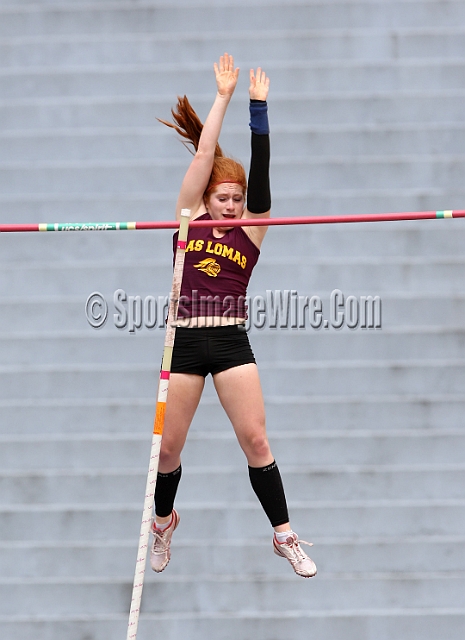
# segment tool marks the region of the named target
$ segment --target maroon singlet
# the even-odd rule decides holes
[[[245,302],[247,288],[253,269],[257,262],[260,252],[241,227],[234,227],[221,238],[214,238],[212,228],[189,228],[184,270],[178,314],[178,318],[213,316],[247,318],[247,308]],[[206,212],[197,220],[210,220],[211,216]],[[178,232],[173,237],[173,250],[176,250]]]

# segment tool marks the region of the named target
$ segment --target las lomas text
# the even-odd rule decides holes
[[[232,261],[237,263],[242,269],[245,269],[247,261],[246,256],[242,255],[239,251],[225,244],[208,240],[205,252],[218,256],[225,257]],[[198,240],[191,240],[186,247],[186,252],[193,251],[201,252],[204,247],[205,241],[200,239]]]

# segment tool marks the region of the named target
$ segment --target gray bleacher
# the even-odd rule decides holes
[[[303,580],[272,553],[270,527],[249,486],[246,464],[209,382],[186,447],[178,503],[182,521],[173,541],[173,559],[163,575],[147,572],[138,638],[241,640],[462,640],[465,636],[465,385],[465,221],[428,221],[270,228],[250,289],[252,296],[279,289],[321,296],[327,318],[331,291],[339,288],[345,296],[381,296],[382,329],[251,329],[250,336],[261,370],[272,447],[282,471],[295,531],[315,544],[311,552],[320,570],[315,580]],[[224,149],[248,163],[248,68],[263,65],[272,79],[271,94],[273,215],[288,216],[464,209],[465,75],[465,2],[444,0],[229,1],[0,0],[0,223],[170,219],[189,154],[157,117],[167,118],[177,95],[187,93],[203,119],[215,92],[212,62],[225,50],[234,54],[242,74],[220,138]],[[0,623],[2,640],[105,640],[125,637],[148,463],[163,329],[117,330],[113,322],[113,292],[121,287],[130,295],[164,297],[171,283],[171,231],[142,232],[6,234],[0,236]],[[101,330],[88,326],[83,305],[93,290],[106,295],[111,317]]]

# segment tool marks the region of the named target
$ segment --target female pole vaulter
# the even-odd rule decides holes
[[[267,439],[264,403],[257,366],[244,327],[247,316],[245,305],[246,290],[253,269],[259,257],[261,244],[267,230],[266,226],[228,227],[230,219],[269,218],[271,205],[269,178],[270,145],[267,106],[269,79],[261,68],[250,71],[250,103],[251,159],[248,186],[243,166],[235,160],[224,156],[218,141],[224,117],[238,80],[239,69],[235,68],[233,57],[225,53],[214,66],[218,92],[203,126],[186,97],[180,99],[172,112],[174,123],[160,121],[176,130],[196,151],[183,180],[176,207],[177,220],[182,209],[191,209],[191,220],[213,220],[219,223],[213,228],[191,228],[186,251],[183,282],[179,307],[179,323],[176,332],[155,496],[155,516],[152,527],[151,567],[156,572],[162,572],[169,562],[171,538],[180,521],[174,502],[181,475],[181,455],[192,419],[199,403],[207,375],[211,373],[218,397],[232,424],[248,463],[250,482],[274,530],[273,547],[276,554],[287,559],[298,576],[313,577],[317,571],[315,564],[302,549],[298,536],[292,531],[281,476]],[[247,520],[235,523],[239,532],[248,532]]]

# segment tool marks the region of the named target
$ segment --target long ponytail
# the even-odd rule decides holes
[[[173,129],[186,140],[185,145],[191,153],[195,153],[186,145],[192,145],[195,151],[197,151],[201,133],[203,128],[203,124],[188,100],[187,96],[182,97],[178,96],[177,106],[171,109],[172,116],[175,124],[162,119],[158,118],[160,122]],[[223,153],[221,148],[217,142],[215,150],[215,157],[223,157]]]
[[[203,127],[202,123],[186,96],[182,97],[178,97],[177,105],[171,111],[174,123],[158,118],[161,123],[173,129],[184,139],[183,143],[190,152],[194,154],[198,149],[200,137]],[[205,193],[207,193],[216,185],[223,182],[235,182],[241,185],[245,194],[247,187],[247,182],[244,168],[241,163],[231,158],[225,156],[218,142],[215,148],[215,157],[209,183],[206,189]],[[190,149],[189,145],[193,147],[194,151]]]

